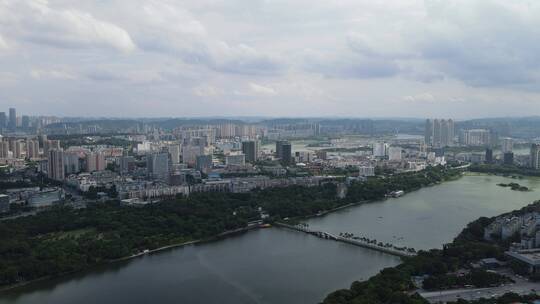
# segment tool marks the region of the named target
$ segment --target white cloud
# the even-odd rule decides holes
[[[81,48],[88,47],[101,48],[105,47],[127,52],[134,50],[135,46],[129,34],[123,29],[113,23],[97,19],[92,14],[74,9],[61,9],[53,8],[47,1],[33,0],[5,0],[0,2],[0,17],[4,19],[0,23],[0,31],[5,35],[9,35],[16,39],[34,43],[63,48]]]
[[[77,78],[78,77],[71,72],[65,70],[55,69],[32,69],[30,72],[31,77],[38,80],[45,79],[54,79],[73,80]]]
[[[249,83],[248,85],[251,92],[260,95],[273,96],[278,94],[278,93],[275,89],[271,87],[258,84],[254,83]]]
[[[404,97],[403,98],[404,101],[409,102],[421,102],[419,103],[426,102],[434,102],[435,100],[435,98],[431,93],[427,92],[423,92],[425,93],[421,93],[414,95],[408,95]]]

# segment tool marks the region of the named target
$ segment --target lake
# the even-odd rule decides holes
[[[383,268],[398,265],[399,259],[389,255],[350,245],[321,239],[308,235],[279,228],[271,228],[253,231],[215,242],[173,249],[63,278],[35,283],[0,295],[0,303],[34,304],[51,303],[199,303],[318,303],[331,291],[341,288],[346,288],[355,280],[363,280],[375,274]],[[353,207],[318,218],[313,218],[306,221],[313,228],[335,233],[350,232],[387,242],[423,249],[438,247],[452,240],[467,223],[481,216],[492,216],[522,207],[535,200],[540,198],[540,178],[515,179],[484,175],[466,175],[460,179],[416,191],[401,197]],[[534,190],[529,192],[520,192],[500,187],[495,184],[517,182]]]

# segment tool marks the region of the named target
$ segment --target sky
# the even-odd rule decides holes
[[[0,0],[0,111],[15,106],[19,113],[35,115],[134,117],[269,116],[298,117],[310,116],[365,117],[439,117],[467,118],[540,115],[540,1],[474,0],[439,1],[375,0],[182,0]]]

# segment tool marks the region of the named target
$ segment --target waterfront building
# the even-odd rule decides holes
[[[513,165],[514,161],[514,153],[512,152],[507,152],[503,154],[503,164],[508,165]]]
[[[485,163],[490,164],[494,163],[493,162],[493,150],[490,148],[486,148],[485,155]]]

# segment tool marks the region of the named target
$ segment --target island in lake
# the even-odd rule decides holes
[[[519,185],[521,184],[515,183],[509,183],[507,184],[503,183],[499,183],[498,186],[503,187],[510,187],[511,190],[518,191],[531,191],[528,187],[524,186]]]

